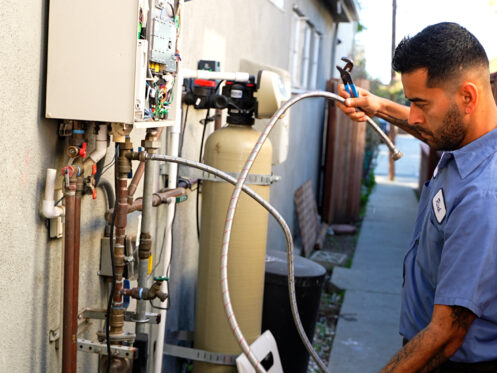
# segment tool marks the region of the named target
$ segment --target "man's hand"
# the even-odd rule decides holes
[[[359,97],[355,98],[351,98],[347,91],[345,89],[343,84],[340,84],[338,88],[338,94],[346,99],[345,105],[338,102],[336,104],[349,118],[357,122],[362,122],[366,121],[365,115],[372,117],[376,116],[380,108],[382,99],[372,94],[368,91],[356,86]],[[361,110],[356,110],[359,106]]]
[[[420,332],[399,351],[383,369],[380,373],[407,372],[430,372],[447,360],[462,346],[465,337],[470,327],[476,316],[469,310],[463,307],[455,306],[435,305],[431,321],[429,325]]]

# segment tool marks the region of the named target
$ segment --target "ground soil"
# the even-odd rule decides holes
[[[344,291],[335,287],[330,284],[329,279],[332,273],[328,273],[323,290],[320,303],[320,307],[313,340],[313,345],[321,359],[326,365],[328,364],[336,326],[344,296]],[[356,247],[358,232],[354,235],[343,235],[339,236],[335,235],[328,235],[322,249],[337,253],[343,253],[347,254],[348,258],[346,266],[350,267]],[[314,373],[321,372],[318,366],[311,358],[309,362],[308,373]]]

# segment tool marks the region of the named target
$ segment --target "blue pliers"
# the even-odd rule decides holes
[[[348,92],[350,96],[354,98],[359,96],[358,95],[357,90],[355,84],[354,84],[350,74],[353,68],[353,62],[350,58],[344,57],[342,57],[341,60],[347,63],[346,64],[343,68],[336,66],[336,67],[340,73],[341,77],[342,80],[345,86],[346,91]]]

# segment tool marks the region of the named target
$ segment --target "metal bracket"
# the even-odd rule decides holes
[[[169,344],[165,344],[164,349],[164,354],[176,357],[192,360],[222,365],[235,366],[238,355],[225,354],[221,353],[211,352],[203,350],[174,345]]]
[[[182,167],[179,173],[183,177],[187,178],[200,179],[208,181],[219,182],[226,182],[226,181],[212,174],[197,169],[187,168]],[[270,185],[276,182],[280,181],[281,177],[276,175],[249,174],[247,177],[245,184],[254,185]],[[160,171],[162,175],[167,175],[167,165],[161,163]],[[225,172],[229,175],[237,179],[240,174],[232,172]]]
[[[94,319],[105,320],[106,311],[102,309],[87,309],[82,312],[80,316],[84,318],[90,319]],[[145,318],[147,320],[146,323],[153,324],[159,324],[161,319],[160,314],[156,313],[146,313]],[[125,311],[124,316],[124,321],[129,322],[135,322],[136,317],[136,313],[129,311]]]
[[[79,351],[102,354],[103,355],[107,355],[107,346],[106,344],[83,339],[77,339],[77,346]],[[111,345],[111,352],[112,356],[121,358],[125,358],[133,360],[135,355],[136,349],[135,347],[124,346],[120,345]]]

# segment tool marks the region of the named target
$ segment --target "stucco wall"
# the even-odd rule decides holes
[[[185,2],[185,16],[182,55],[184,66],[195,68],[199,59],[220,60],[222,71],[239,71],[241,59],[290,70],[290,52],[292,36],[292,7],[295,3],[323,34],[319,64],[317,89],[324,89],[332,70],[331,51],[333,36],[333,19],[319,1],[286,1],[285,10],[279,9],[268,0],[245,1],[241,0],[212,0]],[[273,172],[283,178],[271,187],[271,202],[280,212],[294,232],[298,233],[293,197],[295,190],[311,177],[317,188],[324,116],[324,101],[319,98],[297,104],[291,111],[290,136],[290,148],[288,159],[283,163],[273,167]],[[194,330],[195,280],[197,268],[198,247],[195,223],[195,197],[193,192],[189,201],[179,206],[174,228],[174,256],[170,283],[171,287],[171,303],[175,305],[168,313],[168,332],[180,330]],[[184,149],[184,157],[198,159],[202,127],[198,122],[205,117],[205,110],[194,111],[190,108],[188,116]],[[285,242],[280,228],[274,220],[270,218],[267,249],[285,250]],[[171,369],[175,364],[170,358],[167,364]],[[212,131],[212,123],[208,128],[208,133]]]

